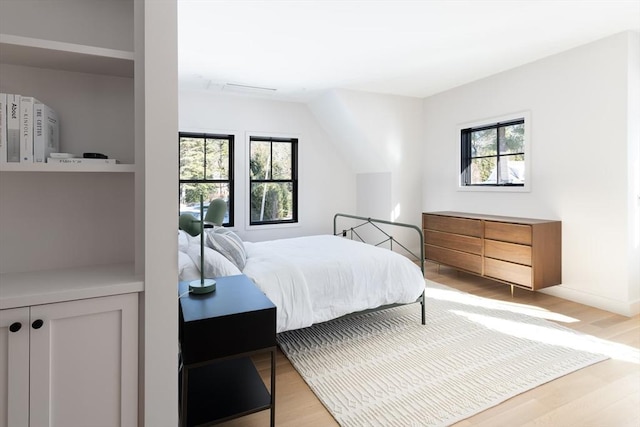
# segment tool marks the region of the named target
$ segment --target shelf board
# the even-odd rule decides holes
[[[271,408],[271,395],[249,357],[240,357],[210,363],[201,367],[189,369],[188,378],[186,425],[191,426],[207,425],[239,417]]]
[[[0,172],[97,172],[120,173],[134,173],[136,169],[134,164],[70,164],[36,163],[2,163],[0,166]]]
[[[134,77],[134,56],[133,52],[40,39],[4,34],[0,34],[0,62],[10,64],[69,71],[125,77]]]
[[[10,273],[0,274],[0,282],[2,286],[0,293],[0,309],[11,308],[73,300],[144,291],[144,281],[142,277],[135,274],[135,268],[133,263],[104,265],[18,273]]]

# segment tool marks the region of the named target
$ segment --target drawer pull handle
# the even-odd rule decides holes
[[[17,332],[21,329],[22,325],[20,322],[14,322],[9,326],[9,330],[12,332]]]
[[[42,327],[44,323],[43,320],[39,319],[37,319],[32,323],[32,327],[35,329],[38,329]]]

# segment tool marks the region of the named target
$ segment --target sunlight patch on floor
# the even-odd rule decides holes
[[[571,317],[534,306],[524,304],[495,300],[476,296],[448,288],[440,288],[442,285],[436,283],[437,288],[427,286],[426,293],[430,297],[435,299],[444,300],[485,308],[523,314],[534,317],[565,323],[572,323],[579,322],[579,320]]]
[[[523,339],[534,340],[546,344],[565,347],[597,354],[601,354],[617,360],[640,364],[640,350],[629,346],[601,339],[571,330],[566,330],[514,321],[458,310],[451,311],[474,322],[496,331]]]

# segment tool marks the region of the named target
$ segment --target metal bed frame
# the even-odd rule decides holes
[[[405,253],[412,256],[418,262],[424,278],[424,239],[422,230],[417,226],[410,224],[389,221],[341,213],[334,214],[333,227],[333,231],[334,235],[360,241],[375,246],[382,246],[388,243],[389,249],[393,251],[394,244],[402,248]],[[378,224],[394,227],[406,228],[415,230],[419,237],[419,256],[415,251],[408,249],[406,245],[400,242],[380,226]],[[367,228],[375,231],[376,235],[381,236],[382,240],[376,243],[372,243],[365,240],[362,236],[363,232],[361,232]],[[356,220],[361,222],[348,228],[338,230],[337,226],[339,218]],[[426,325],[426,311],[425,290],[416,302],[420,302],[421,306],[421,324]],[[392,304],[364,311],[369,312],[381,310],[401,305],[403,304]],[[360,234],[357,229],[361,229]]]

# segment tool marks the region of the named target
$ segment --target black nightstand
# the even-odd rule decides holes
[[[189,426],[211,425],[256,412],[270,409],[270,425],[274,427],[275,397],[276,308],[272,302],[262,293],[250,279],[243,275],[216,278],[216,291],[208,294],[186,294],[180,298],[179,311],[179,334],[181,355],[180,426]],[[268,390],[249,356],[262,352],[269,352],[271,359],[271,384]],[[188,282],[179,282],[179,296],[188,290]]]

